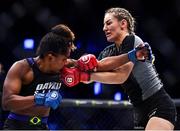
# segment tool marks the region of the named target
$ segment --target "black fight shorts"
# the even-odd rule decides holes
[[[165,119],[172,123],[175,127],[175,124],[177,120],[177,115],[176,108],[174,103],[170,97],[162,87],[160,90],[153,95],[151,96],[147,99],[141,104],[135,107],[134,110],[135,111],[134,116],[135,129],[144,129],[146,127],[147,123],[151,117],[157,117]]]

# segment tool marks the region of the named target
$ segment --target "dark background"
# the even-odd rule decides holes
[[[76,35],[76,45],[79,49],[70,55],[76,59],[85,53],[94,53],[98,58],[98,54],[109,44],[106,40],[103,30],[103,19],[105,10],[111,7],[122,7],[128,9],[135,18],[136,20],[136,34],[142,38],[145,41],[149,42],[156,57],[155,65],[160,76],[165,86],[165,88],[172,98],[180,98],[180,93],[178,89],[180,85],[180,57],[179,33],[180,27],[179,25],[180,21],[180,0],[163,1],[147,0],[0,0],[0,61],[4,66],[6,72],[15,61],[31,56],[34,56],[36,48],[42,36],[46,34],[52,26],[61,23],[68,25]],[[84,98],[101,99],[113,99],[114,93],[123,90],[117,85],[113,85],[104,87],[101,94],[95,96],[93,93],[93,83],[88,85],[81,84],[71,89],[68,88],[64,89],[66,93],[64,94],[66,98],[79,98],[86,99]],[[35,40],[35,50],[23,50],[23,41],[27,38],[31,38]],[[127,99],[127,95],[123,94],[123,99]]]

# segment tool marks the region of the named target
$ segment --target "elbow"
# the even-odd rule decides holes
[[[115,84],[122,84],[126,81],[128,77],[125,75],[122,76],[121,74],[119,77],[119,74],[116,78],[116,82],[118,82]]]
[[[127,79],[124,79],[120,81],[119,84],[123,84]]]
[[[7,99],[3,98],[2,101],[2,109],[6,111],[9,110],[9,106],[7,105],[9,105],[9,101]]]
[[[121,79],[116,79],[118,80],[113,80],[115,81],[111,84],[123,84],[125,81]]]
[[[6,111],[8,110],[8,104],[7,103],[2,101],[2,108],[5,112]]]
[[[112,77],[112,78],[108,80],[109,81],[105,83],[110,84],[122,84],[128,79],[124,77],[124,75],[118,73],[113,76]]]

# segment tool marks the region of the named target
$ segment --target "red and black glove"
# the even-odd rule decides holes
[[[90,79],[90,74],[85,72],[80,71],[78,68],[70,68],[64,67],[61,72],[60,77],[61,75],[61,79],[64,83],[65,84],[69,87],[72,87],[78,84],[79,82],[84,81],[89,81]]]
[[[77,62],[78,66],[78,68],[82,71],[93,71],[95,68],[96,70],[96,68],[98,64],[97,60],[95,55],[91,54],[87,54],[89,55],[84,55],[79,58]]]

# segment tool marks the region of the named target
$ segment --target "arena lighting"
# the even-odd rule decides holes
[[[94,85],[94,95],[96,95],[100,94],[102,90],[102,86],[101,83],[97,82],[95,82]]]
[[[120,92],[116,92],[114,96],[114,100],[117,101],[123,100],[122,99],[122,94]]]
[[[92,42],[88,42],[86,47],[86,51],[91,53],[95,53],[98,52],[98,49],[96,44]]]
[[[32,49],[30,50],[34,49],[34,40],[32,39],[24,39],[24,49]]]

